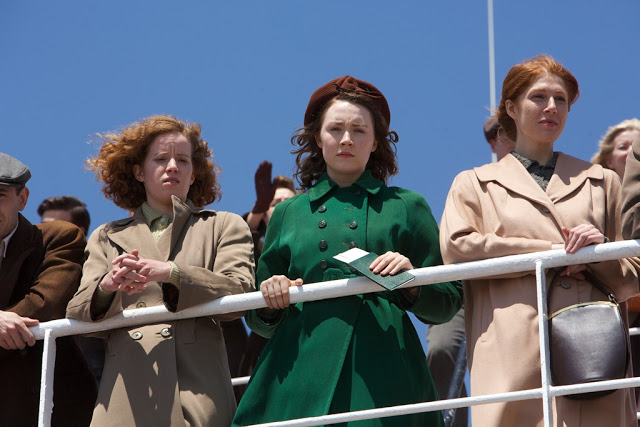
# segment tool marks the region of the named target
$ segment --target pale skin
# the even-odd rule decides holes
[[[5,311],[0,311],[0,347],[7,350],[23,349],[27,346],[33,346],[36,341],[34,336],[28,328],[34,326],[38,325],[39,321],[28,317],[23,317],[13,312]]]
[[[562,79],[555,75],[546,74],[535,80],[530,87],[521,94],[515,101],[507,100],[505,104],[508,115],[516,122],[517,134],[515,152],[538,162],[543,165],[549,162],[553,156],[553,145],[564,129],[569,109],[568,93]],[[576,253],[580,248],[590,245],[604,243],[605,237],[593,224],[581,224],[570,229],[563,226],[562,230],[566,242],[553,244],[551,249],[563,249],[570,254]],[[585,279],[581,272],[588,268],[585,264],[567,266],[561,274],[581,279]]]
[[[322,150],[329,177],[341,187],[348,187],[355,183],[365,170],[368,161],[371,154],[378,147],[374,135],[374,125],[372,115],[365,107],[345,101],[337,101],[330,106],[325,113],[320,131],[316,138],[316,143]],[[264,309],[260,312],[270,315],[274,314],[274,309],[283,309],[290,305],[289,287],[303,285],[301,277],[294,280],[282,275],[276,275],[262,282],[260,288],[262,294],[269,309]],[[386,252],[375,259],[368,268],[375,273],[383,276],[396,274],[402,270],[409,270],[414,268],[406,256],[396,252]],[[414,287],[405,289],[415,299],[419,293],[419,289]]]
[[[159,282],[166,281],[171,272],[171,264],[160,261],[138,257],[138,250],[134,250],[130,253],[125,253],[115,258],[112,262],[113,267],[104,277],[99,287],[104,291],[109,292],[121,291],[131,295],[143,292],[146,288],[148,282]]]

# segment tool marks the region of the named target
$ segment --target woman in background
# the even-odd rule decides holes
[[[614,170],[622,180],[624,175],[627,156],[631,151],[632,143],[640,134],[640,120],[633,118],[621,122],[609,128],[604,136],[599,143],[599,151],[592,157],[592,163],[601,165],[606,168]]]

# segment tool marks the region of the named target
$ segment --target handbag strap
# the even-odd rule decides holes
[[[617,305],[619,304],[612,290],[608,287],[594,275],[588,271],[583,271],[586,280],[603,294],[608,297],[610,301]],[[557,278],[561,270],[562,269],[558,269],[551,279],[550,284],[552,285]],[[547,303],[549,306],[553,286],[550,286],[549,292],[547,294]]]
[[[593,274],[590,272],[585,271],[584,273],[587,280],[603,294],[607,296],[612,303],[619,304],[612,290],[608,287]]]

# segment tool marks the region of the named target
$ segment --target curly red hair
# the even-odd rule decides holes
[[[127,210],[134,210],[141,206],[146,200],[145,186],[134,177],[133,165],[142,165],[147,154],[149,147],[156,137],[162,134],[179,132],[188,139],[192,147],[192,156],[193,172],[195,179],[189,190],[187,197],[195,206],[202,207],[220,199],[221,193],[217,178],[220,169],[212,160],[212,153],[206,141],[201,138],[201,128],[199,124],[184,122],[172,116],[166,115],[154,115],[128,125],[118,133],[112,132],[96,135],[103,143],[97,155],[86,161],[86,169],[96,172],[96,179],[105,183],[101,191],[118,206]]]

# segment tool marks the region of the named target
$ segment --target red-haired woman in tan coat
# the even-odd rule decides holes
[[[539,56],[512,67],[503,84],[502,97],[496,116],[512,141],[516,141],[515,150],[498,162],[463,172],[454,179],[446,204],[441,225],[440,243],[445,263],[453,263],[563,248],[570,254],[585,246],[622,239],[620,225],[620,181],[614,172],[555,151],[554,143],[561,135],[571,106],[579,96],[578,83],[571,73],[549,56]],[[541,387],[541,380],[535,272],[524,272],[506,277],[468,280],[464,282],[468,356],[473,396]],[[588,270],[612,289],[619,301],[623,301],[638,292],[638,273],[627,259],[571,266],[547,272],[548,282],[554,287],[549,312],[580,302],[607,299],[585,280],[584,271]],[[635,406],[630,389],[622,389],[603,397],[578,401],[561,397],[553,401],[554,426],[636,426]],[[538,426],[543,424],[542,400],[537,399],[476,406],[472,408],[472,424],[480,426]],[[556,273],[562,280],[550,281]]]
[[[133,216],[100,226],[89,238],[80,288],[67,307],[67,317],[87,321],[98,321],[115,316],[124,310],[163,305],[170,311],[180,311],[228,295],[254,290],[252,239],[248,226],[239,215],[202,208],[218,198],[219,192],[212,155],[198,124],[183,122],[171,116],[151,116],[116,133],[104,135],[100,151],[88,164],[104,183],[103,192],[119,206],[133,212]],[[104,368],[92,421],[93,426],[229,426],[236,408],[223,337],[218,321],[236,319],[241,313],[220,316],[208,316],[107,330],[107,349]]]

